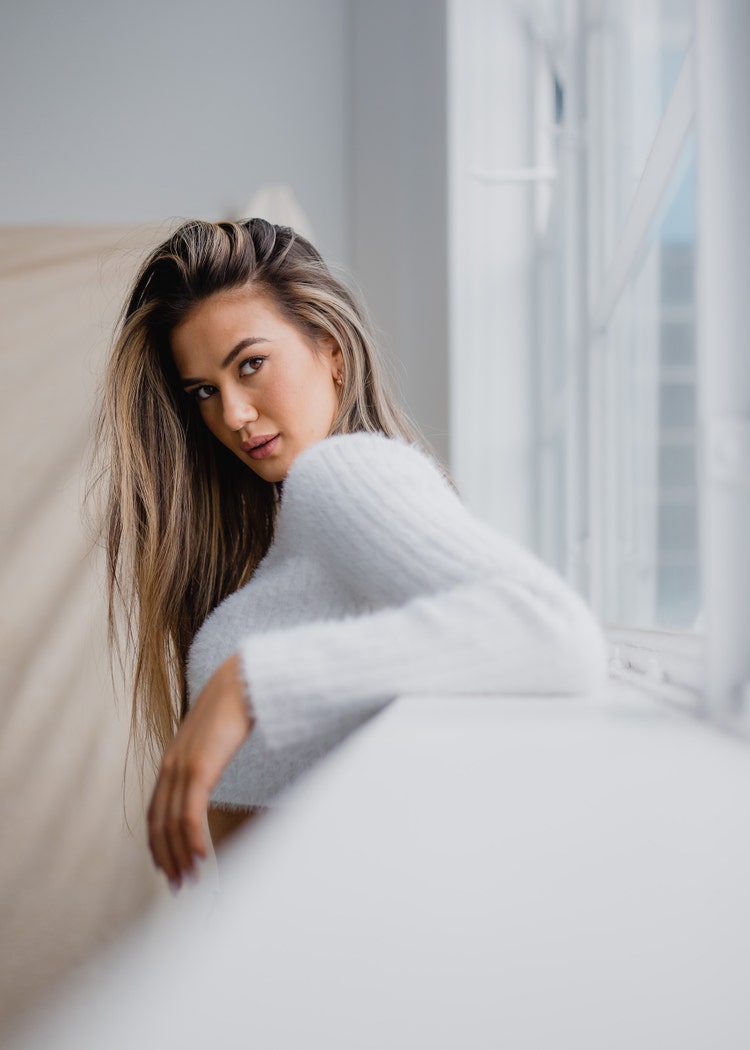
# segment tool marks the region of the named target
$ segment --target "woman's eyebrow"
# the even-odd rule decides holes
[[[223,361],[221,365],[222,370],[226,368],[233,362],[240,352],[248,347],[259,343],[263,343],[268,340],[264,337],[249,337],[240,341],[229,353]]]
[[[221,363],[221,368],[226,369],[244,349],[260,343],[264,343],[268,341],[266,337],[247,337],[236,344]],[[196,384],[204,383],[204,379],[191,377],[181,379],[181,385],[185,387]]]

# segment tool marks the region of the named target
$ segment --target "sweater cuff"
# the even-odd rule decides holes
[[[272,631],[245,639],[238,649],[254,717],[268,749],[274,751],[307,740],[323,743],[339,740],[397,696],[416,693],[470,693],[504,695],[557,695],[587,692],[602,680],[605,663],[603,641],[598,627],[583,603],[562,589],[557,595],[553,588],[543,599],[527,587],[501,579],[463,587],[435,596],[417,598],[403,607],[382,610],[367,615]]]
[[[340,740],[394,699],[393,693],[376,685],[374,690],[360,690],[353,686],[351,673],[331,675],[331,667],[341,670],[341,621],[320,623],[302,633],[279,631],[251,637],[239,645],[240,667],[249,710],[254,722],[251,732],[260,735],[269,752],[296,746],[303,740],[317,741],[324,750]],[[296,666],[300,672],[296,674],[283,670]]]

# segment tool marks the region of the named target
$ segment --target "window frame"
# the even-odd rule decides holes
[[[566,576],[586,594],[596,612],[603,616],[608,573],[612,573],[612,558],[601,522],[608,517],[605,507],[612,494],[608,478],[606,428],[613,423],[606,418],[606,343],[616,311],[644,259],[652,229],[695,124],[695,94],[694,49],[691,42],[655,134],[644,167],[619,232],[613,236],[612,215],[604,198],[607,182],[602,167],[611,150],[589,150],[585,169],[571,152],[560,151],[559,167],[568,219],[564,233],[569,242],[566,253],[568,326],[566,333],[567,458],[566,495],[568,502]],[[647,628],[631,624],[607,623],[609,645],[612,675],[695,714],[703,712],[705,638],[700,633]],[[565,116],[561,136],[571,144],[580,141],[585,127],[589,135],[609,135],[606,106],[588,105],[606,92],[606,58],[597,47],[595,22],[588,18],[585,3],[569,0],[565,5],[566,46],[562,63],[565,83]],[[589,228],[607,223],[613,249],[606,264]],[[540,439],[550,428],[549,406],[540,410]],[[584,71],[602,79],[601,92],[589,90]],[[581,288],[588,292],[584,308],[580,304]],[[589,191],[584,208],[580,206],[581,192]]]
[[[553,134],[533,150],[503,138],[496,171],[451,147],[453,199],[460,199],[467,176],[509,195],[521,184],[535,220],[529,282],[534,316],[529,351],[533,526],[536,549],[583,593],[608,627],[613,675],[732,730],[750,723],[750,655],[742,629],[750,616],[750,448],[750,370],[742,357],[750,316],[746,186],[750,131],[735,118],[737,91],[750,88],[750,76],[740,44],[750,30],[750,12],[725,0],[683,7],[678,22],[661,23],[661,9],[641,0],[635,34],[650,54],[653,39],[668,41],[659,61],[629,77],[630,58],[606,19],[620,15],[606,0],[513,0],[502,9],[514,13],[507,30],[527,52],[536,135]],[[602,437],[617,427],[602,391],[616,404],[618,375],[612,325],[639,312],[628,308],[628,297],[645,295],[646,312],[669,324],[669,292],[649,300],[649,271],[658,289],[668,270],[650,270],[654,228],[660,229],[660,264],[669,267],[673,244],[661,221],[692,138],[695,146],[695,241],[687,246],[694,286],[685,321],[695,332],[695,353],[676,354],[685,377],[672,374],[667,346],[660,341],[653,389],[687,382],[697,394],[697,425],[690,418],[685,435],[690,452],[672,493],[653,474],[660,507],[672,498],[698,515],[700,548],[695,552],[695,533],[680,555],[701,574],[700,616],[690,630],[678,631],[608,621],[607,608],[615,613],[623,576],[613,529],[602,528],[602,509],[622,501]],[[484,68],[494,41],[474,35],[468,50],[463,36],[462,71]],[[500,0],[472,0],[471,11],[455,0],[448,6],[455,26],[499,9]],[[451,332],[452,350],[460,368],[485,366],[484,348],[471,346]],[[632,172],[611,137],[620,129],[619,114],[633,138]],[[455,272],[470,258],[460,225],[454,223],[451,256]],[[655,553],[660,546],[646,510],[639,533]],[[634,82],[633,111],[622,105],[621,84]],[[629,336],[628,346],[651,341],[648,326]],[[656,569],[633,604],[645,608]],[[667,105],[651,112],[647,103],[655,87]],[[475,433],[451,439],[477,453]],[[462,306],[452,274],[453,314]],[[649,432],[654,426],[653,404],[644,424]],[[463,425],[456,411],[452,420],[457,433]],[[647,479],[656,468],[644,458]],[[638,461],[627,467],[637,477]],[[649,571],[649,556],[638,563]]]

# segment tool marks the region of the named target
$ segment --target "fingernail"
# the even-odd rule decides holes
[[[175,896],[177,895],[181,887],[181,881],[169,879],[168,882],[169,889],[172,895]]]

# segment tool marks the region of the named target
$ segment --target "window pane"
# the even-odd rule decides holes
[[[609,444],[604,461],[616,464],[616,481],[611,481],[605,506],[606,556],[609,567],[606,616],[615,622],[640,626],[693,628],[700,610],[698,563],[698,515],[696,458],[696,407],[694,279],[695,250],[693,145],[691,141],[674,176],[660,216],[653,229],[647,254],[617,308],[607,336],[606,355],[607,374],[605,415],[608,419]]]
[[[602,151],[603,191],[609,213],[601,232],[605,242],[602,246],[605,263],[610,260],[653,143],[659,125],[674,87],[693,34],[693,0],[603,0],[600,17],[595,20],[593,34],[601,56],[603,81],[597,89],[603,91],[603,141],[597,145]]]

